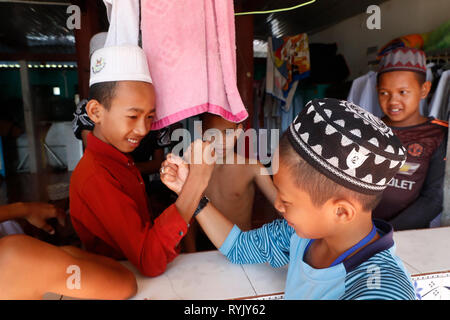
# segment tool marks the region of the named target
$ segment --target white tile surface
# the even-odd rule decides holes
[[[273,268],[268,264],[253,264],[249,265],[243,265],[243,268],[246,274],[257,294],[258,295],[272,294],[273,293],[284,292],[285,287],[285,283],[287,275],[288,265],[280,268]]]
[[[137,269],[128,262],[121,263],[126,267],[135,273],[138,286],[138,293],[132,299],[136,300],[153,299],[161,300],[182,299],[202,300],[206,299],[219,300],[240,297],[252,296],[256,294],[251,285],[241,265],[235,265],[230,262],[218,251],[203,252],[179,255],[175,260],[168,265],[166,272],[158,277],[151,278],[142,276]]]
[[[396,245],[396,253],[403,261],[420,273],[424,273],[444,271],[450,270],[450,227],[446,227],[442,228],[401,231],[394,233],[394,238]]]
[[[130,300],[176,300],[182,299],[176,293],[173,289],[170,281],[165,272],[162,276],[149,278],[144,276],[128,261],[126,262],[120,262],[135,274],[138,287],[138,293]]]
[[[406,262],[402,260],[403,263],[410,276],[419,274],[421,273],[420,270],[417,269],[410,265]]]
[[[209,251],[196,253],[179,255],[168,267],[165,273],[158,277],[151,278],[142,276],[137,269],[128,262],[122,264],[135,273],[138,284],[138,294],[131,299],[191,299],[195,300],[208,299],[230,299],[283,292],[285,287],[285,281],[288,267],[274,268],[267,264],[243,265],[235,265],[230,262],[218,251]],[[450,227],[442,228],[394,232],[394,238],[396,245],[396,252],[411,275],[422,273],[445,271],[450,270]],[[57,296],[49,294],[48,299],[57,298]],[[71,299],[66,296],[62,299]]]
[[[251,296],[256,294],[251,285],[241,265],[235,265],[230,262],[218,251],[203,252],[190,254],[182,254],[173,261],[165,274],[170,281],[173,290],[179,299],[191,299],[195,300],[202,299],[231,299],[236,297]]]

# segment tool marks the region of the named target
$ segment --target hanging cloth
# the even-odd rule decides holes
[[[147,56],[150,72],[152,76],[156,94],[156,117],[152,125],[152,130],[157,130],[184,119],[206,112],[216,114],[229,121],[238,123],[246,119],[248,115],[237,88],[236,67],[236,55],[234,13],[233,1],[215,1],[203,0],[195,1],[141,0],[141,15],[142,45]]]

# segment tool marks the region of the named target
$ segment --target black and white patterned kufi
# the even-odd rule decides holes
[[[364,194],[376,194],[383,191],[391,179],[399,170],[406,160],[406,150],[390,128],[380,119],[351,102],[328,98],[311,100],[298,115],[288,129],[289,140],[298,154],[313,167],[332,180],[345,187]]]

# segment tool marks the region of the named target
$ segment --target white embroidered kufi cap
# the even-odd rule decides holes
[[[140,81],[152,83],[147,61],[144,51],[139,46],[129,45],[122,46],[116,46],[106,47],[96,50],[91,57],[89,86],[100,82],[119,81]]]

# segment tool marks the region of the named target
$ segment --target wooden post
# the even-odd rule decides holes
[[[244,104],[246,107],[249,115],[247,123],[247,128],[252,127],[253,112],[253,80],[254,76],[253,55],[253,40],[254,32],[253,21],[254,23],[253,15],[245,15],[243,16],[236,16],[235,20],[236,38],[237,54],[236,52],[237,66],[237,86]],[[237,6],[236,11],[241,11],[240,6]]]
[[[97,33],[100,32],[99,3],[97,0],[80,0],[75,2],[76,4],[80,6],[81,12],[81,22],[80,29],[75,29],[75,40],[77,60],[78,76],[78,91],[81,99],[88,98],[89,90],[90,65],[89,48],[90,39]]]
[[[253,119],[253,80],[254,76],[253,59],[253,15],[235,16],[236,44],[237,50],[236,54],[237,78],[237,85],[241,98],[248,113],[247,121],[244,130],[252,127]],[[253,147],[255,142],[249,137],[249,144],[244,148],[246,149],[238,152],[244,152],[247,157],[253,158],[257,151]],[[237,5],[235,9],[236,13],[242,11],[242,5]]]
[[[42,159],[40,142],[36,124],[36,120],[33,107],[31,90],[29,80],[28,65],[26,61],[22,60],[19,61],[20,67],[21,87],[22,93],[24,116],[27,137],[28,141],[29,161],[30,173],[37,173],[42,171]]]

